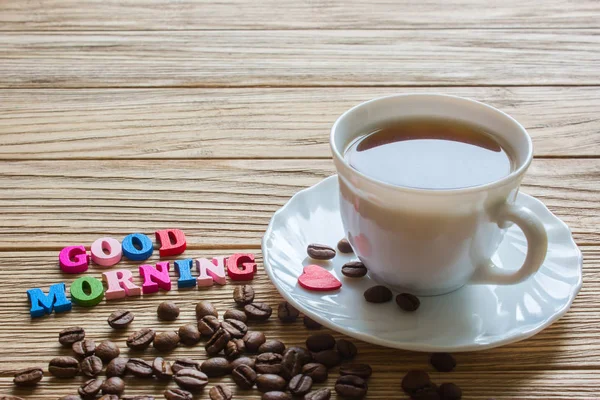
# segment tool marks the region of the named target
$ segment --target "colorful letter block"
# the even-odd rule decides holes
[[[257,264],[254,262],[255,258],[253,254],[249,253],[246,254],[240,253],[231,256],[227,258],[227,272],[229,276],[233,280],[240,280],[238,281],[252,280],[257,269]]]
[[[57,313],[68,311],[72,309],[72,303],[67,299],[65,289],[66,291],[65,284],[61,282],[62,283],[57,283],[50,286],[48,296],[41,289],[35,288],[27,290],[27,294],[31,305],[30,314],[32,318],[43,316],[45,314],[51,314],[53,310]]]
[[[90,258],[86,251],[85,247],[82,245],[77,246],[70,246],[63,248],[59,254],[59,264],[62,271],[66,273],[75,274],[84,272],[88,269],[89,259]]]
[[[183,260],[177,260],[174,262],[176,270],[179,276],[178,282],[178,288],[187,288],[196,286],[197,283],[196,278],[192,277],[191,271],[193,260],[191,259],[185,259]]]
[[[211,261],[205,258],[200,258],[196,259],[196,263],[199,274],[197,281],[197,286],[212,286],[214,281],[220,285],[225,285],[226,281],[225,268],[225,256],[215,257]]]
[[[159,253],[160,257],[174,256],[181,254],[185,251],[186,247],[186,239],[184,234],[181,230],[177,229],[167,229],[165,230],[159,230],[155,232],[156,240],[160,244]]]
[[[132,282],[133,276],[130,270],[124,269],[109,271],[103,273],[103,280],[107,285],[107,289],[105,293],[105,296],[107,300],[119,299],[128,296],[140,296],[142,289]]]
[[[122,242],[122,251],[125,256],[130,260],[135,261],[143,261],[147,259],[152,255],[153,249],[153,245],[151,239],[147,236],[143,234],[139,233],[133,233],[125,237]]]
[[[141,265],[139,268],[139,273],[143,280],[142,290],[144,294],[146,294],[158,292],[159,288],[167,291],[171,290],[171,280],[169,274],[169,262],[158,262],[155,269],[152,265]]]
[[[104,297],[104,290],[102,282],[96,278],[88,276],[84,277],[80,277],[73,282],[70,287],[70,292],[72,300],[78,305],[86,307],[91,307],[97,305]]]
[[[93,262],[100,266],[109,267],[118,263],[122,257],[122,246],[115,238],[105,237],[96,240],[91,246],[91,258]],[[104,252],[108,250],[108,255]]]

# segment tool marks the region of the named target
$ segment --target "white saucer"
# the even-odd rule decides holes
[[[339,211],[337,176],[332,176],[315,185],[294,195],[287,204],[274,214],[262,242],[265,269],[271,280],[286,300],[311,318],[332,329],[362,340],[383,346],[418,351],[469,351],[487,349],[528,338],[551,324],[566,313],[582,285],[582,256],[571,235],[569,228],[546,208],[542,202],[521,192],[516,201],[527,206],[541,218],[548,232],[549,250],[544,264],[536,274],[520,284],[509,286],[483,285],[467,285],[452,293],[440,296],[422,297],[420,309],[413,313],[402,312],[394,301],[383,304],[371,304],[364,301],[363,292],[376,283],[368,277],[354,279],[343,276],[340,271],[343,264],[357,258],[353,255],[339,254],[331,261],[317,262],[306,257],[306,246],[311,243],[322,243],[334,247],[344,234]],[[297,280],[304,265],[317,264],[329,269],[344,285],[339,291],[328,293],[307,291],[298,285]],[[499,266],[518,268],[523,262],[527,244],[521,231],[514,225],[507,233],[493,261]]]

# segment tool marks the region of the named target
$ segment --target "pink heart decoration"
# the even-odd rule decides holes
[[[331,291],[339,289],[343,284],[329,272],[323,268],[317,265],[309,265],[303,268],[303,274],[298,279],[299,285],[308,290],[315,291]]]

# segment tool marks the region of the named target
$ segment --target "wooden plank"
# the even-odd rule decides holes
[[[328,142],[329,129],[337,117],[351,106],[374,97],[406,92],[424,93],[438,92],[475,98],[498,107],[521,121],[533,137],[536,156],[600,156],[600,137],[597,133],[600,104],[600,88],[593,87],[479,87],[395,89],[369,88],[291,89],[169,89],[9,90],[0,90],[0,159],[22,159],[169,158],[201,159],[218,158],[267,158],[330,157]]]
[[[382,85],[421,86],[442,85],[453,86],[476,85],[596,85],[600,83],[597,70],[600,60],[600,35],[598,30],[425,30],[379,31],[357,30],[332,31],[304,30],[271,32],[267,31],[87,32],[74,35],[70,32],[28,33],[3,32],[0,44],[0,87],[16,88],[39,87],[81,88],[86,87],[165,87],[172,86],[203,87],[310,86],[363,86]]]
[[[116,160],[54,161],[5,161],[0,164],[0,212],[0,250],[25,249],[59,249],[68,244],[89,244],[105,233],[120,239],[127,234],[138,231],[149,233],[161,228],[178,227],[184,230],[195,248],[214,247],[230,248],[234,246],[257,248],[273,212],[281,206],[297,191],[314,184],[335,172],[331,160]],[[600,194],[597,189],[600,166],[600,159],[539,159],[534,161],[524,183],[523,191],[538,197],[571,227],[575,238],[582,244],[600,244],[598,205]]]
[[[177,30],[192,29],[288,29],[292,28],[343,29],[386,29],[466,27],[470,28],[525,27],[555,28],[560,27],[598,27],[600,12],[596,2],[592,0],[580,0],[576,2],[567,2],[559,0],[531,1],[507,0],[489,7],[476,0],[464,0],[427,2],[411,0],[375,0],[367,2],[358,0],[315,0],[289,1],[264,0],[259,3],[247,0],[207,1],[180,0],[176,2],[161,0],[138,2],[111,0],[88,0],[84,1],[68,0],[37,0],[34,9],[26,2],[16,0],[0,2],[0,26],[7,30],[138,30],[161,29]]]

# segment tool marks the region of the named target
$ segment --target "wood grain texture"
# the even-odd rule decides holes
[[[0,1],[0,26],[7,30],[139,30],[162,29],[176,30],[197,29],[294,29],[310,28],[341,29],[398,29],[430,27],[434,28],[463,27],[474,28],[521,27],[525,26],[546,28],[567,27],[589,28],[598,26],[600,11],[596,2],[592,0],[580,0],[573,2],[557,0],[547,0],[543,2],[508,0],[489,5],[476,0],[435,1],[399,0],[348,1],[336,0],[264,0],[259,3],[249,0],[198,1],[190,0],[171,1],[167,0],[135,1],[101,0],[38,0],[34,3],[15,0]]]
[[[276,89],[112,89],[66,90],[0,90],[0,159],[17,159],[176,158],[180,159],[241,158],[269,158],[330,157],[328,138],[330,127],[338,116],[352,106],[368,99],[398,93],[427,93],[436,92],[470,97],[495,106],[512,115],[526,127],[533,138],[536,156],[600,156],[599,120],[600,87],[458,87],[454,88],[418,88],[402,89],[380,88]]]
[[[170,87],[341,86],[381,86],[545,85],[600,85],[597,69],[600,62],[600,30],[429,30],[375,31],[355,30],[333,31],[312,30],[290,31],[89,32],[74,34],[67,32],[26,33],[5,32],[0,43],[0,87],[12,88],[51,87],[69,88],[98,87]]]
[[[333,163],[329,160],[111,160],[68,161],[4,161],[0,166],[0,214],[4,217],[0,223],[0,250],[59,249],[68,244],[90,244],[104,233],[119,240],[127,234],[138,231],[151,234],[157,229],[173,227],[182,228],[195,246],[229,248],[233,246],[257,248],[272,214],[296,192],[313,184],[334,173]],[[599,244],[600,238],[597,227],[600,222],[597,210],[600,193],[596,190],[600,169],[600,159],[539,159],[534,161],[524,181],[523,191],[538,197],[557,215],[569,225],[580,244]]]

